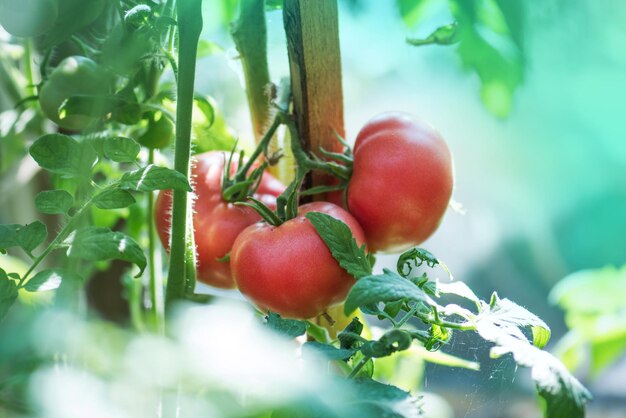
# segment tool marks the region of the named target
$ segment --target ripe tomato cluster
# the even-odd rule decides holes
[[[341,208],[337,194],[327,199],[335,202],[316,202],[299,206],[296,216],[276,224],[261,221],[260,216],[249,207],[236,205],[223,199],[221,181],[226,154],[215,152],[198,155],[193,169],[195,200],[194,223],[198,260],[198,278],[212,286],[228,288],[235,286],[261,309],[268,309],[290,318],[310,318],[321,314],[330,306],[343,301],[355,280],[338,263],[312,224],[305,216],[309,212],[325,213],[347,224],[358,245],[365,243],[371,252],[396,252],[420,244],[436,230],[449,203],[453,186],[452,159],[446,143],[432,127],[404,113],[385,113],[372,118],[358,134],[353,150],[352,173],[346,185],[347,207]],[[265,172],[253,197],[272,209],[276,208],[276,200],[285,187]],[[162,192],[157,201],[156,220],[162,242],[168,247],[171,199],[169,192]],[[230,254],[230,264],[223,261],[226,254]]]

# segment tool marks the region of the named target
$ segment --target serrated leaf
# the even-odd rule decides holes
[[[371,379],[361,379],[354,379],[355,386],[359,399],[365,399],[373,401],[387,400],[401,400],[410,396],[410,393],[403,390],[395,386],[380,383]]]
[[[128,190],[147,192],[157,190],[181,190],[190,192],[192,190],[186,177],[177,171],[162,167],[156,166],[151,164],[143,168],[133,171],[125,173],[120,181],[120,188]]]
[[[137,265],[140,269],[137,277],[141,275],[147,264],[145,256],[142,250],[136,242],[130,237],[121,232],[114,232],[107,228],[91,227],[87,227],[78,230],[71,234],[67,241],[69,243],[68,256],[93,261],[116,259],[132,262]]]
[[[510,352],[518,365],[531,368],[531,373],[539,394],[545,400],[546,416],[553,418],[584,418],[584,409],[586,401],[591,399],[591,395],[577,379],[571,375],[564,365],[548,352],[543,351],[538,348],[543,346],[549,337],[549,328],[537,317],[523,308],[506,299],[499,299],[494,292],[490,304],[484,304],[484,311],[477,317],[476,330],[481,337],[495,344],[491,351],[492,357],[499,357]],[[521,331],[518,327],[532,327],[534,346]]]
[[[404,299],[408,301],[421,302],[427,302],[429,298],[424,291],[410,281],[387,269],[384,269],[384,273],[380,275],[372,275],[364,277],[357,281],[350,291],[345,302],[344,310],[346,314],[349,314],[361,306],[383,302],[391,302]]]
[[[370,275],[372,271],[364,246],[359,247],[355,240],[349,227],[341,221],[327,214],[318,212],[310,212],[305,215],[313,225],[320,236],[324,241],[335,259],[348,273],[357,279]]]
[[[306,332],[307,328],[307,323],[304,321],[289,319],[283,319],[279,314],[270,311],[266,317],[267,322],[266,323],[269,328],[281,334],[290,338],[294,338],[302,335]]]
[[[441,294],[451,294],[459,296],[478,304],[480,300],[477,296],[464,282],[458,281],[448,283],[444,283],[437,281],[437,291]]]
[[[82,281],[81,277],[75,273],[64,269],[49,269],[38,272],[34,277],[30,278],[24,287],[28,292],[36,292],[53,290],[58,288],[63,280],[71,280],[77,282]]]
[[[498,329],[520,339],[527,339],[519,328],[530,328],[532,332],[532,343],[541,349],[548,341],[550,337],[550,329],[547,324],[538,317],[522,307],[507,299],[500,299],[495,292],[491,299],[496,301],[492,306],[484,304],[484,311],[477,318],[477,327],[487,324],[492,324]]]
[[[66,214],[73,205],[74,204],[74,200],[71,194],[64,190],[50,190],[48,191],[43,191],[38,194],[35,199],[35,207],[41,212],[47,214]]]
[[[103,151],[105,156],[111,160],[120,163],[130,163],[135,162],[141,149],[141,145],[131,138],[123,137],[112,137],[110,138],[106,138],[103,142]]]
[[[348,349],[344,349],[335,347],[329,344],[325,344],[317,342],[308,342],[303,345],[303,350],[309,350],[313,352],[317,353],[323,356],[329,360],[347,360],[354,354],[356,350]]]
[[[20,228],[17,232],[17,241],[20,247],[21,247],[29,254],[37,247],[44,242],[47,236],[47,229],[46,225],[39,221],[35,221]]]
[[[15,302],[18,296],[18,292],[16,284],[13,280],[8,278],[5,273],[4,277],[0,277],[0,321],[5,317],[11,307]]]
[[[518,365],[531,368],[531,375],[536,385],[538,393],[545,402],[546,416],[552,418],[585,418],[585,403],[591,399],[591,395],[585,387],[573,376],[569,372],[561,362],[549,353],[534,346],[525,338],[521,338],[508,332],[505,328],[499,327],[491,321],[483,321],[477,323],[477,330],[480,336],[496,345],[491,349],[491,356],[496,358],[508,353],[512,354],[515,361]]]
[[[88,175],[92,167],[96,160],[97,156],[93,148],[87,143],[80,143],[74,139],[66,135],[58,134],[49,134],[41,137],[34,142],[29,150],[30,154],[39,166],[53,173],[66,177],[78,177]]]
[[[124,208],[129,206],[136,202],[135,198],[131,195],[128,191],[120,189],[111,189],[103,191],[94,197],[93,202],[95,206],[101,209],[113,209]]]
[[[0,227],[0,250],[4,250],[8,248],[14,247],[19,245],[17,238],[17,231],[23,226],[18,224],[2,224]]]

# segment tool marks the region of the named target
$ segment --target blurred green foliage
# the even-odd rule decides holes
[[[418,46],[432,44],[448,45],[458,43],[456,50],[463,68],[477,74],[481,82],[481,98],[487,109],[496,116],[502,118],[508,116],[511,111],[514,93],[523,81],[525,61],[524,52],[524,27],[525,3],[520,1],[490,0],[467,1],[463,0],[447,0],[453,24],[440,27],[424,40],[406,39],[410,44]],[[404,22],[410,29],[420,25],[434,2],[445,3],[445,0],[397,0],[397,6]]]
[[[626,349],[626,306],[624,299],[626,292],[626,265],[620,268],[606,267],[601,269],[580,271],[569,275],[560,281],[553,289],[549,299],[565,311],[565,320],[570,331],[559,342],[556,351],[570,370],[578,370],[588,362],[588,370],[593,377],[597,377],[620,357]],[[590,362],[586,354],[590,352]]]

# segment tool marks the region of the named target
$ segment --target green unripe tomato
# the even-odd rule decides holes
[[[97,119],[90,114],[97,114],[96,109],[85,109],[85,114],[72,114],[60,119],[59,110],[65,100],[77,95],[94,96],[110,94],[111,80],[107,73],[95,62],[88,58],[79,56],[71,56],[63,60],[52,72],[40,91],[39,100],[42,110],[46,116],[61,127],[70,130],[81,131]],[[89,107],[95,107],[98,103],[91,103]]]
[[[0,24],[6,31],[15,36],[20,37],[35,37],[43,34],[52,28],[58,15],[58,3],[54,0],[0,0]]]
[[[174,135],[174,124],[170,119],[160,112],[157,113],[154,118],[149,121],[147,129],[144,134],[137,139],[139,143],[149,148],[156,149],[161,149],[167,147],[170,143]]]

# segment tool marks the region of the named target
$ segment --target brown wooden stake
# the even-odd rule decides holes
[[[337,0],[285,0],[283,10],[284,24],[287,37],[293,99],[297,125],[303,148],[321,156],[319,152],[320,147],[329,151],[342,152],[342,146],[335,136],[335,132],[344,137],[343,99],[339,37]],[[324,316],[317,317],[317,323],[327,329],[332,338],[350,322],[350,318],[343,315],[343,305],[328,308]],[[314,172],[311,178],[305,181],[305,188],[322,185],[328,185],[333,178],[321,172]],[[332,322],[328,321],[327,317],[332,317]]]
[[[285,0],[283,12],[284,22],[287,38],[291,77],[291,82],[297,126],[304,149],[309,150],[321,156],[319,152],[320,146],[329,151],[341,152],[341,143],[336,139],[335,132],[344,137],[343,101],[338,23],[338,15],[337,0]],[[305,187],[310,187],[328,184],[331,178],[323,173],[314,172],[312,178],[305,183]]]

